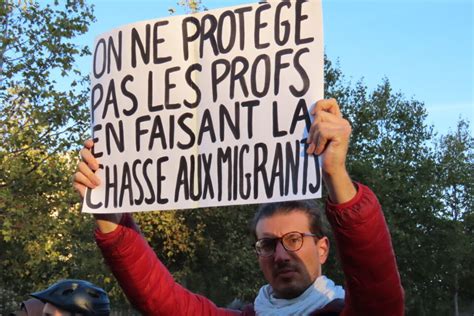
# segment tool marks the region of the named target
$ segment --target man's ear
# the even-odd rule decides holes
[[[316,244],[318,251],[319,258],[320,264],[324,264],[325,263],[327,259],[329,254],[330,244],[329,239],[325,236],[318,240]]]

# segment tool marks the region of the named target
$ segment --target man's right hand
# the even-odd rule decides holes
[[[84,198],[87,188],[93,189],[100,185],[100,180],[95,173],[99,168],[99,164],[93,155],[91,150],[94,145],[93,140],[89,139],[84,142],[84,148],[80,151],[81,161],[78,165],[77,170],[73,177],[73,186],[83,199]],[[94,214],[98,228],[101,232],[106,233],[111,232],[115,230],[123,215],[118,213],[117,214],[111,213],[113,214]]]

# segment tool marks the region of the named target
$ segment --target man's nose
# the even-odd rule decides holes
[[[283,246],[280,240],[276,244],[275,248],[274,257],[274,261],[286,261],[290,259],[290,256],[288,252]]]

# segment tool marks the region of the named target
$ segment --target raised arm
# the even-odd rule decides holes
[[[98,162],[92,153],[92,149],[94,145],[93,140],[89,139],[84,142],[84,148],[80,151],[81,161],[78,165],[77,170],[73,177],[73,186],[83,199],[87,188],[93,189],[100,185],[100,180],[95,173],[99,168],[99,164]],[[96,220],[97,226],[102,233],[108,233],[114,231],[121,220],[123,214],[93,214]]]
[[[352,199],[356,194],[356,189],[346,169],[346,159],[349,143],[351,131],[351,127],[348,121],[343,118],[338,105],[335,99],[325,99],[317,102],[311,113],[314,117],[313,123],[310,129],[307,141],[309,145],[306,153],[321,155],[322,161],[322,165],[323,179],[331,201],[335,203],[343,203]]]
[[[159,260],[154,252],[140,232],[130,214],[94,214],[98,228],[95,233],[95,238],[104,258],[132,305],[144,315],[198,315],[225,316],[238,315],[241,313],[216,307],[214,303],[206,298],[191,292],[175,282],[172,275]],[[81,151],[82,160],[78,166],[77,171],[73,177],[73,186],[83,198],[87,188],[93,189],[101,183],[95,173],[99,168],[98,162],[92,154],[93,142],[88,140]]]
[[[346,287],[345,307],[342,315],[404,315],[403,291],[389,232],[379,203],[373,192],[366,186],[357,183],[357,189],[347,171],[345,163],[348,149],[351,130],[349,122],[342,117],[338,104],[334,99],[318,101],[312,112],[314,119],[308,138],[308,153],[321,155],[324,182],[329,195],[329,200],[326,207],[326,213],[333,229],[345,278]]]

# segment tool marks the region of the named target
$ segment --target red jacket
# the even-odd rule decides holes
[[[344,307],[340,315],[404,315],[403,292],[388,229],[383,216],[380,205],[372,191],[366,186],[359,184],[357,194],[351,201],[337,205],[327,201],[326,212],[334,232],[345,277],[345,288],[346,294]],[[245,312],[233,311],[217,307],[209,299],[191,292],[175,282],[171,274],[159,260],[154,252],[140,233],[131,216],[127,214],[122,217],[122,221],[116,230],[105,235],[96,229],[95,237],[104,257],[132,305],[145,315],[254,315],[253,309],[247,308]]]

